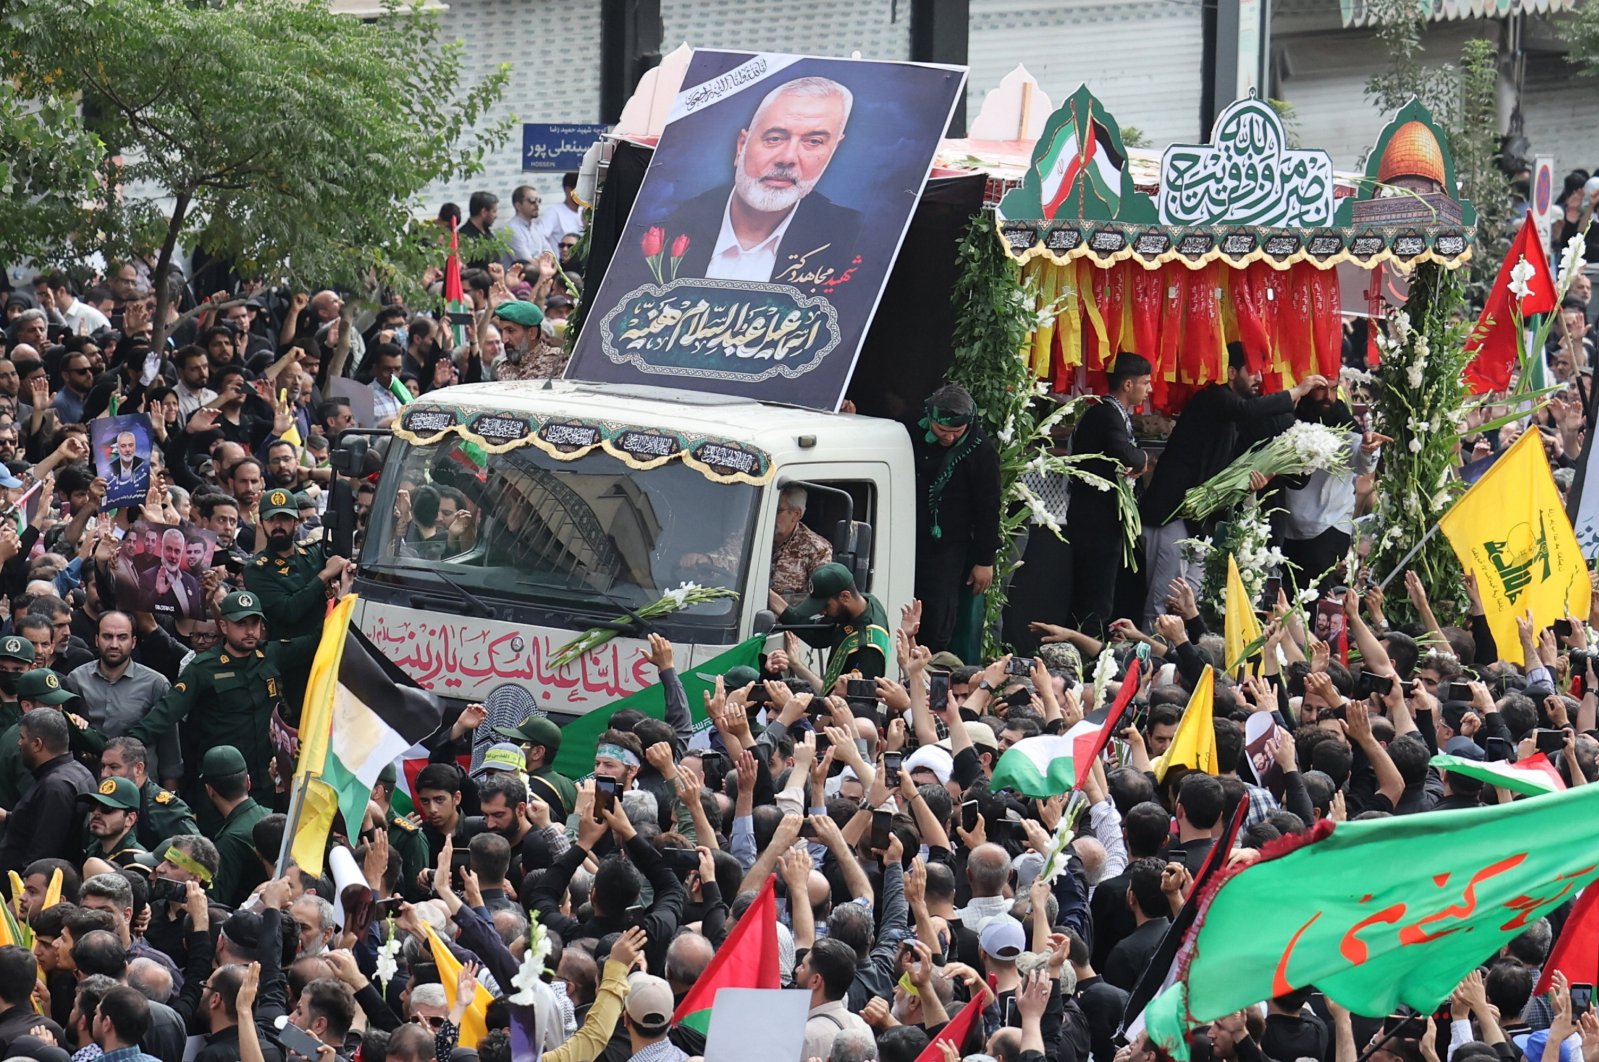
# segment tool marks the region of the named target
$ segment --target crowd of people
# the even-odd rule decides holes
[[[1149,394],[1149,362],[1123,354],[1072,443],[1110,475],[1141,475],[1146,585],[1129,596],[1101,497],[1078,490],[1067,525],[1076,549],[1070,626],[1036,622],[1037,655],[967,660],[951,650],[962,595],[991,587],[998,550],[999,462],[969,394],[949,386],[930,396],[918,440],[918,600],[879,602],[804,524],[804,490],[782,492],[771,576],[772,608],[809,629],[716,679],[698,736],[670,641],[649,638],[667,717],[618,710],[573,779],[554,769],[564,731],[542,715],[492,728],[483,704],[458,705],[425,742],[430,761],[414,775],[386,768],[360,821],[336,824],[327,866],[354,868],[345,880],[282,863],[294,760],[281,754],[298,723],[321,615],[351,587],[355,567],[319,539],[330,448],[353,414],[329,383],[353,373],[387,424],[409,395],[465,380],[550,378],[564,366],[558,324],[582,283],[571,181],[565,209],[543,226],[534,190],[516,189],[508,253],[492,241],[498,199],[480,192],[460,218],[471,324],[389,305],[359,334],[336,292],[278,292],[247,284],[204,298],[180,291],[163,347],[151,347],[153,298],[143,262],[113,263],[102,279],[50,274],[8,295],[0,385],[0,590],[0,871],[16,883],[0,947],[0,1059],[431,1062],[671,1062],[704,1054],[705,1030],[673,1016],[774,879],[779,983],[809,996],[800,1060],[996,1059],[1000,1062],[1151,1062],[1129,1002],[1226,825],[1244,808],[1234,861],[1320,822],[1428,813],[1510,800],[1509,792],[1428,764],[1436,752],[1475,761],[1547,755],[1570,787],[1599,778],[1596,662],[1585,615],[1496,646],[1470,576],[1465,623],[1440,622],[1418,578],[1403,582],[1415,623],[1390,626],[1381,591],[1334,586],[1384,446],[1330,381],[1314,376],[1271,396],[1237,350],[1226,381],[1194,397],[1162,455],[1144,452],[1131,417]],[[1301,989],[1210,1024],[1194,1041],[1217,1059],[1350,1062],[1370,1043],[1379,1062],[1599,1060],[1599,1020],[1566,992],[1532,995],[1557,926],[1540,919],[1459,985],[1446,1015],[1415,1015],[1397,1030]],[[1225,674],[1220,631],[1209,629],[1177,542],[1199,531],[1173,514],[1185,491],[1298,418],[1348,430],[1350,474],[1254,486],[1281,499],[1277,539],[1303,572],[1324,573],[1347,638],[1330,638],[1282,592],[1266,609],[1258,675]],[[1127,720],[1075,798],[1029,799],[989,781],[1008,748],[1097,719],[1121,697]],[[109,484],[91,462],[90,426],[98,417],[147,412],[154,435],[149,492],[129,506],[103,510]],[[214,541],[211,562],[160,584],[187,606],[167,612],[130,605],[120,586],[160,569],[168,543],[139,523],[178,530],[171,552]],[[1186,762],[1171,749],[1185,706],[1214,674],[1214,763]],[[1584,430],[1562,394],[1539,429],[1569,459]],[[472,519],[467,499],[439,497],[429,527]],[[1259,716],[1274,739],[1252,757],[1244,735]],[[1063,858],[1050,858],[1063,817],[1075,835]],[[1574,317],[1561,351],[1584,350]],[[938,1040],[965,1013],[961,1043]],[[495,743],[474,762],[485,727]]]

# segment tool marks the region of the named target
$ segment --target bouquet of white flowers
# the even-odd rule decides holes
[[[1347,431],[1309,422],[1296,421],[1289,429],[1274,438],[1247,451],[1214,477],[1186,493],[1178,514],[1189,519],[1202,519],[1219,510],[1236,505],[1252,493],[1251,478],[1255,472],[1267,477],[1304,474],[1317,471],[1339,474],[1349,471],[1350,443]]]
[[[678,610],[706,603],[713,600],[739,596],[735,590],[717,587],[706,587],[689,582],[667,591],[661,599],[638,609],[630,616],[619,617],[614,622],[619,625],[627,623],[634,617],[647,620],[660,618]],[[586,653],[598,648],[617,636],[617,630],[607,627],[589,629],[577,638],[559,648],[549,662],[551,667],[558,669],[576,661]]]

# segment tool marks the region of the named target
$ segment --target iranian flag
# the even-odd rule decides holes
[[[1542,752],[1514,763],[1507,761],[1477,761],[1446,754],[1435,755],[1430,762],[1431,766],[1477,779],[1489,785],[1500,787],[1522,794],[1534,796],[1566,790],[1566,784],[1556,769]]]
[[[1187,1059],[1186,1029],[1310,984],[1355,1014],[1392,1014],[1400,1004],[1431,1014],[1467,974],[1538,919],[1573,899],[1599,875],[1592,848],[1592,824],[1599,811],[1599,786],[1585,786],[1508,804],[1360,822],[1319,821],[1310,833],[1268,846],[1259,863],[1225,872],[1188,935],[1189,960],[1180,980],[1148,1006],[1144,1018],[1152,1039],[1176,1058]]]
[[[776,927],[775,875],[770,875],[757,897],[726,938],[705,970],[673,1014],[673,1021],[686,1025],[704,1034],[708,1032],[710,1017],[717,994],[722,988],[780,989],[780,965]]]
[[[1125,158],[1118,153],[1108,129],[1093,115],[1091,103],[1088,114],[1076,114],[1076,99],[1068,104],[1073,109],[1072,120],[1061,126],[1047,151],[1036,166],[1040,179],[1040,197],[1045,217],[1053,219],[1082,180],[1086,194],[1090,191],[1114,212],[1119,204]]]
[[[326,842],[336,815],[341,813],[351,834],[360,827],[373,786],[384,767],[400,758],[441,725],[443,704],[388,661],[350,621],[357,597],[349,594],[329,611],[311,671],[300,729],[300,746],[291,811],[292,857],[300,870],[316,875],[322,874]]]
[[[1043,799],[1069,792],[1084,785],[1093,764],[1117,730],[1126,708],[1139,687],[1140,661],[1134,659],[1103,722],[1080,721],[1063,734],[1031,736],[1018,742],[1004,752],[994,770],[989,787],[991,791],[1008,789],[1025,796]]]

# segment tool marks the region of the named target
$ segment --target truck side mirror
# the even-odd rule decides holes
[[[339,445],[332,449],[329,459],[330,467],[337,473],[344,476],[361,476],[366,474],[365,466],[369,446],[367,438],[357,435],[339,439]]]
[[[779,618],[771,609],[762,609],[756,613],[752,621],[752,631],[759,635],[768,635],[777,624]]]
[[[833,560],[849,568],[853,575],[857,586],[864,591],[870,589],[871,560],[873,537],[873,526],[863,521],[841,520],[836,523],[833,537]]]
[[[337,475],[330,486],[328,503],[322,520],[326,531],[326,544],[329,554],[348,558],[353,555],[355,533],[357,524],[353,488],[350,480]]]

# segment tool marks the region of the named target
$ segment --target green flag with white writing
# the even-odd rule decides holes
[[[609,727],[611,717],[620,710],[633,709],[655,719],[665,719],[665,696],[663,687],[658,682],[607,706],[588,713],[562,728],[562,742],[554,764],[555,771],[575,780],[593,773],[595,748],[599,736]],[[755,636],[703,664],[681,668],[677,674],[686,692],[689,707],[697,727],[705,720],[704,695],[713,689],[717,677],[738,666],[757,667],[765,636]]]
[[[1225,878],[1203,911],[1186,947],[1184,1024],[1209,1021],[1268,998],[1312,985],[1357,1015],[1383,1016],[1405,1003],[1421,1013],[1432,1013],[1468,972],[1599,876],[1599,855],[1592,843],[1593,822],[1599,813],[1599,786],[1587,786],[1503,805],[1345,823],[1319,822],[1309,841]],[[1150,1019],[1177,1000],[1170,990],[1150,1005]]]

